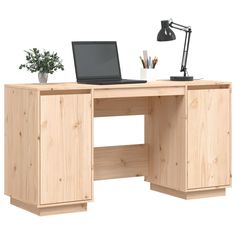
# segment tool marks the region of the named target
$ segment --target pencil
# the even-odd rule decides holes
[[[144,68],[145,68],[145,64],[144,61],[140,55],[140,59],[142,63],[143,67]]]

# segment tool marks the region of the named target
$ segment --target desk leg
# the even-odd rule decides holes
[[[173,189],[177,189],[181,191],[185,191],[185,144],[186,140],[185,133],[186,123],[185,104],[185,100],[184,96],[165,96],[161,97],[153,97],[149,98],[149,111],[147,115],[145,115],[145,141],[148,145],[149,150],[148,155],[148,175],[146,180],[153,184]]]

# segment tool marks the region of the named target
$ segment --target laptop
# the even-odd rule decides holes
[[[114,41],[79,41],[75,42],[72,42],[73,53],[77,83],[96,84],[104,85],[111,84],[120,84],[141,83],[145,83],[147,80],[140,80],[122,79],[121,74],[118,52],[117,47],[117,43]]]

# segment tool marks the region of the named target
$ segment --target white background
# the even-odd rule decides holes
[[[175,22],[193,26],[188,65],[189,74],[197,78],[217,80],[233,81],[235,76],[236,35],[235,30],[236,14],[233,0],[216,1],[206,0],[191,1],[187,0],[129,0],[123,1],[101,0],[97,1],[87,0],[62,1],[58,0],[42,0],[38,1],[28,0],[2,0],[0,4],[0,69],[1,85],[0,89],[1,109],[0,184],[0,235],[129,235],[232,235],[236,236],[236,191],[234,187],[228,190],[226,196],[214,198],[186,201],[148,190],[150,186],[140,178],[135,178],[101,181],[95,183],[94,190],[94,202],[88,204],[88,212],[39,217],[10,205],[8,197],[3,195],[3,169],[4,163],[3,132],[3,84],[10,83],[26,83],[37,82],[37,75],[26,71],[21,71],[17,68],[25,59],[24,50],[34,47],[58,52],[65,65],[65,71],[50,75],[49,82],[75,81],[75,76],[71,45],[72,40],[116,40],[118,44],[122,73],[124,78],[139,78],[141,64],[138,58],[143,49],[148,49],[151,55],[157,55],[159,59],[158,70],[158,78],[167,78],[171,75],[179,75],[184,37],[184,33],[176,31],[177,41],[162,43],[155,41],[159,29],[161,20],[172,18]],[[132,143],[138,143],[143,141],[143,128],[142,117],[135,117],[127,121],[123,118],[110,120],[97,119],[95,123],[95,145],[106,145]],[[235,99],[233,94],[233,116],[235,112]],[[235,161],[233,160],[233,172],[235,169]],[[104,128],[105,132],[98,132]]]

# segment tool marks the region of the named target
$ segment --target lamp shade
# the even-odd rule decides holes
[[[161,25],[162,27],[157,36],[157,41],[168,41],[175,40],[176,38],[175,34],[174,33],[170,28],[169,25],[169,21],[167,20],[163,21],[161,21]]]

